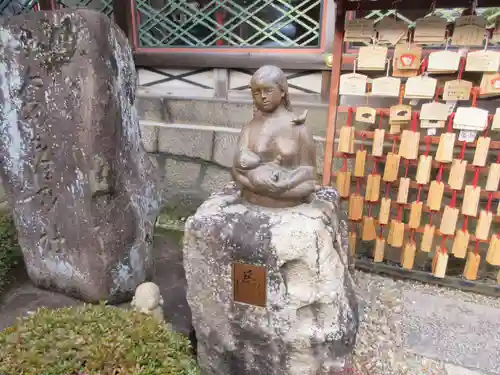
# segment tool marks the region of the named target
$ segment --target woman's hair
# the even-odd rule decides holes
[[[292,111],[291,103],[289,97],[289,95],[287,79],[283,71],[279,68],[275,66],[269,65],[265,65],[258,69],[253,75],[250,81],[250,85],[260,82],[271,84],[278,86],[284,94],[283,100],[282,101],[284,106],[287,110]]]

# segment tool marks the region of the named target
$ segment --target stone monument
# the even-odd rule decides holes
[[[264,65],[251,78],[251,89],[256,110],[253,119],[242,129],[232,171],[236,183],[211,196],[186,223],[183,251],[187,282],[187,298],[192,312],[197,341],[198,360],[202,375],[327,375],[346,370],[355,342],[358,326],[357,300],[353,289],[352,260],[349,255],[345,214],[339,210],[339,196],[333,188],[316,188],[315,150],[311,134],[305,125],[306,113],[298,117],[292,112],[285,75],[278,67]]]
[[[107,300],[112,303],[131,298],[136,287],[151,276],[153,265],[152,252],[153,226],[159,204],[157,185],[148,173],[153,169],[141,145],[138,120],[134,106],[136,83],[136,74],[132,55],[126,36],[103,14],[87,10],[69,11],[39,12],[0,19],[0,176],[9,197],[28,274],[35,285],[56,290],[92,302]]]

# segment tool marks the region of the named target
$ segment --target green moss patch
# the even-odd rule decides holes
[[[0,374],[66,375],[75,374],[178,375],[197,375],[198,372],[188,339],[182,335],[172,331],[167,324],[159,324],[149,317],[139,313],[101,304],[102,305],[88,305],[54,310],[42,309],[31,315],[18,321],[15,325],[0,333],[0,347],[2,351],[0,358]]]

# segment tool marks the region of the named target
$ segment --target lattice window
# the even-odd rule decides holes
[[[196,0],[136,0],[139,29],[139,39],[142,47],[209,47],[220,46],[253,47],[257,46],[278,48],[285,47],[317,47],[320,43],[322,8],[322,0]]]
[[[57,3],[60,8],[87,8],[95,10],[105,14],[109,17],[113,12],[112,0],[57,0]]]
[[[21,14],[37,10],[38,0],[0,0],[0,16],[12,16]]]

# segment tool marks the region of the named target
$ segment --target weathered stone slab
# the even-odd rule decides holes
[[[351,270],[352,263],[347,248],[346,229],[338,207],[338,196],[334,190],[323,191],[313,203],[285,209],[276,209],[254,206],[242,201],[237,191],[231,183],[220,193],[212,195],[186,223],[183,252],[187,283],[187,299],[191,309],[198,342],[198,360],[203,375],[324,375],[347,371],[346,365],[354,345],[358,326],[357,301],[354,294]],[[264,267],[266,275],[253,292],[260,290],[265,299],[264,307],[234,301],[232,271],[235,263]]]
[[[402,325],[406,347],[415,353],[426,357],[433,358],[452,363],[468,368],[499,374],[500,370],[500,332],[497,327],[500,316],[500,310],[492,307],[453,299],[443,296],[427,295],[417,291],[404,293],[405,318]]]
[[[139,127],[135,107],[136,73],[130,48],[124,34],[105,16],[94,11],[72,11],[41,12],[0,19],[0,174],[5,186],[16,223],[28,273],[35,285],[60,291],[88,301],[107,300],[114,303],[131,296],[136,286],[148,278],[152,272],[151,250],[153,222],[159,203],[155,182],[147,172],[151,170],[149,161],[141,145]]]

